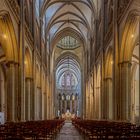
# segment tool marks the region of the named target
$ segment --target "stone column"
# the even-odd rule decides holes
[[[95,102],[96,101],[95,103],[96,105],[95,109],[96,107],[96,113],[95,111],[96,115],[96,119],[99,119],[99,91],[100,87],[96,87]]]
[[[40,118],[41,114],[40,107],[41,109],[41,91],[40,87],[37,87],[36,89],[35,102],[35,117],[36,115],[35,119],[38,120],[42,119]]]
[[[25,69],[24,65],[25,55],[25,50],[24,41],[25,37],[24,39],[25,33],[25,21],[24,16],[25,18],[24,13],[24,7],[25,3],[24,3],[25,1],[24,0],[20,0],[20,60],[19,58],[20,62],[20,68],[19,66],[20,70],[19,68],[20,72],[20,86],[19,99],[20,109],[17,110],[20,111],[20,118],[18,118],[22,121],[26,120],[25,119]]]
[[[90,119],[92,119],[92,115],[93,107],[92,109],[93,105],[93,98],[92,93],[90,88]]]
[[[50,119],[50,96],[48,94],[48,110],[47,115],[48,113],[48,119]]]
[[[47,103],[46,92],[44,94],[44,111],[43,109],[44,113],[44,120],[48,119],[47,118],[47,108],[46,110],[47,106]]]
[[[37,96],[38,99],[36,100],[39,101],[35,104],[37,104],[37,109],[38,119],[41,120],[42,114],[41,116],[42,110],[42,96],[41,89],[42,88],[38,87],[38,91]]]
[[[15,64],[13,63],[8,63],[7,66],[7,121],[15,121],[16,117],[16,102],[15,98],[16,100],[16,96],[15,92],[16,94],[15,85],[15,75],[16,77],[15,72]]]
[[[42,120],[46,119],[45,118],[45,95],[46,95],[43,91],[42,96]]]
[[[121,92],[120,97],[120,120],[130,120],[130,111],[131,109],[130,110],[131,104],[131,95],[130,97],[131,91],[131,78],[130,80],[131,76],[130,78],[131,68],[131,63],[129,62],[124,62],[119,64],[120,68],[120,94]]]
[[[97,96],[98,92],[97,94],[98,90],[98,87],[95,87],[95,92],[94,96],[95,100],[94,98],[95,104],[95,119],[99,118],[98,117],[98,110],[97,109],[98,107],[97,102],[98,104],[97,98],[98,100]]]
[[[105,79],[105,92],[104,92],[106,96],[105,97],[105,109],[106,107],[105,112],[106,112],[105,117],[107,119],[113,119],[113,100],[112,85],[112,78],[109,77]]]
[[[101,102],[100,104],[101,100],[101,99],[100,95],[101,97],[100,91],[100,87],[96,87],[96,100],[95,98],[96,102],[96,112],[97,116],[96,114],[96,119],[101,119]]]
[[[87,103],[88,101],[87,106],[87,118],[90,119],[90,113],[91,115],[90,108],[91,108],[90,103],[90,93],[87,94],[89,94],[87,98],[88,99]]]
[[[49,116],[48,116],[48,112],[49,112],[49,99],[48,98],[49,91],[48,88],[46,88],[46,119],[48,119]],[[48,79],[46,83],[46,85],[48,85]],[[47,86],[46,86],[47,87]]]
[[[25,96],[25,113],[26,115],[25,114],[26,120],[31,120],[31,98],[32,100],[31,91],[31,85],[32,79],[30,78],[26,78],[25,83],[26,81],[25,87],[26,87],[25,91],[26,89]]]
[[[113,92],[112,85],[112,78],[109,78],[107,84],[108,82],[108,87],[109,89],[108,94],[109,98],[108,96],[109,103],[108,101],[109,105],[108,103],[109,113],[109,119],[111,119],[112,121],[113,117],[113,94],[112,90]]]
[[[112,73],[113,71],[112,82],[112,86],[113,92],[112,90],[113,96],[113,119],[115,120],[119,120],[120,118],[120,100],[119,102],[120,96],[120,88],[119,69],[118,65],[119,61],[118,63],[119,57],[119,47],[120,49],[119,42],[119,31],[118,24],[119,26],[118,21],[118,2],[121,0],[113,0],[113,5],[114,3],[113,10],[113,34],[112,32],[113,40],[113,46],[112,44],[113,48],[113,69]]]
[[[40,100],[39,109],[39,119],[42,120],[42,95],[43,97],[42,93],[43,94],[40,88],[40,92],[39,96]]]
[[[2,89],[0,89],[0,112],[2,112],[2,95],[3,97],[2,93]],[[2,85],[2,78],[1,80],[2,73],[0,69],[0,88]]]
[[[95,97],[95,93],[94,91],[93,98],[93,110],[92,114],[93,118],[91,119],[95,119],[96,117],[96,113],[95,110],[96,112],[95,103],[95,99],[96,101]]]
[[[102,106],[103,110],[102,108],[103,114],[102,112],[103,116],[102,115],[103,119],[108,119],[108,111],[109,113],[108,109],[109,111],[108,106],[108,101],[109,103],[108,96],[108,86],[107,82],[108,78],[104,78],[104,92],[102,96],[103,96],[103,108]]]
[[[34,104],[35,98],[35,94],[34,90],[35,92],[34,87],[34,80],[32,78],[28,78],[30,79],[30,120],[34,120],[35,116],[34,117],[35,111],[35,102]]]
[[[139,22],[139,123],[140,121],[140,20]]]
[[[81,77],[81,81],[82,81],[81,85],[82,89],[81,90],[81,94],[82,98],[80,98],[80,101],[82,102],[78,103],[82,106],[79,107],[79,112],[81,112],[81,114],[80,114],[83,119],[86,117],[86,93],[85,95],[86,91],[86,84],[85,86],[86,80],[84,79],[86,79],[85,75],[83,75],[87,73],[85,71],[81,69],[82,76]],[[85,65],[85,62],[84,63]]]

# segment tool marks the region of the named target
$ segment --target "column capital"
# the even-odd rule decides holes
[[[111,80],[112,80],[112,77],[106,77],[105,76],[104,81]]]
[[[18,65],[19,67],[19,63],[14,61],[7,61],[6,64],[6,66],[14,65]]]
[[[39,86],[36,87],[41,90],[41,87]]]
[[[32,81],[34,79],[31,77],[25,77],[25,80],[29,80]]]
[[[124,61],[119,63],[118,62],[118,66],[126,66],[130,67],[132,65],[131,61]]]

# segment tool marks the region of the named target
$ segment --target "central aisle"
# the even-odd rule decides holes
[[[56,140],[83,140],[82,136],[81,136],[74,126],[73,126],[71,122],[65,122],[65,123],[57,137]]]

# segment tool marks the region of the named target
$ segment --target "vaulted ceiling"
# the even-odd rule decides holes
[[[52,40],[53,39],[58,35],[58,34],[66,29],[76,33],[81,36],[79,37],[86,41],[91,35],[92,30],[93,26],[95,10],[93,2],[93,0],[45,0],[42,6],[41,12],[41,16],[44,17],[45,17],[46,25],[46,31]]]
[[[58,62],[56,66],[56,80],[57,84],[61,85],[60,84],[60,82],[63,76],[66,72],[69,73],[73,74],[73,76],[78,80],[75,80],[79,82],[81,79],[80,80],[81,74],[80,70],[81,68],[78,62],[79,61],[76,61],[73,57],[69,55],[70,56],[66,56],[61,59]]]

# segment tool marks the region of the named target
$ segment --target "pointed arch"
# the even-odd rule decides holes
[[[15,33],[14,28],[10,15],[7,11],[2,11],[4,10],[0,11],[0,42],[3,49],[6,55],[6,59],[7,61],[11,61],[18,62],[18,52],[17,41]]]
[[[140,11],[132,10],[134,11],[131,11],[128,15],[125,25],[125,27],[123,33],[121,45],[120,52],[120,62],[127,61],[131,61],[133,50],[135,46],[138,41],[138,30],[137,30],[140,20]]]
[[[32,77],[32,63],[31,56],[30,52],[28,48],[26,48],[25,53],[25,63],[24,61],[25,67],[25,76],[29,78],[30,77]]]

